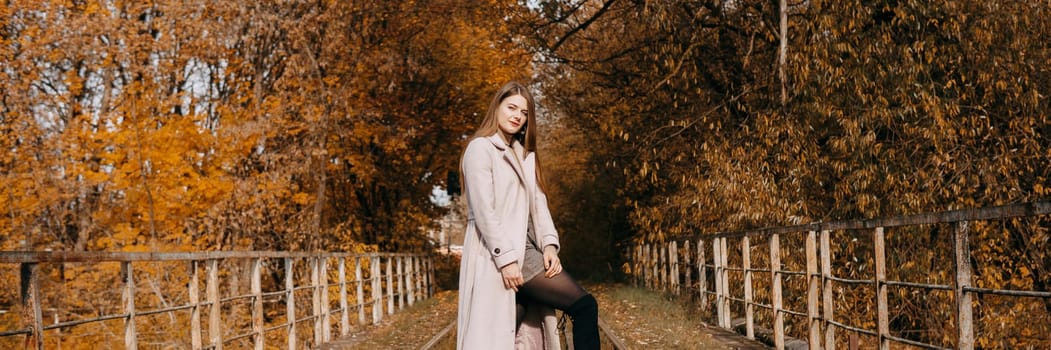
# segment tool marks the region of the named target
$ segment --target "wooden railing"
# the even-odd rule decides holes
[[[702,309],[708,310],[709,296],[714,297],[716,325],[731,330],[731,301],[743,312],[744,334],[751,339],[755,337],[754,307],[771,310],[770,325],[772,342],[777,349],[785,348],[785,315],[805,320],[803,337],[810,349],[834,349],[836,345],[836,329],[843,329],[853,332],[850,344],[855,345],[857,333],[873,337],[879,349],[888,350],[893,342],[928,349],[947,349],[942,345],[926,343],[891,334],[888,299],[888,287],[952,292],[956,334],[952,347],[969,350],[975,348],[974,318],[975,297],[979,295],[994,295],[1030,298],[1051,298],[1050,291],[978,288],[974,286],[971,264],[970,226],[979,222],[1025,217],[1038,217],[1051,213],[1051,202],[1043,201],[988,208],[952,211],[881,219],[829,222],[741,232],[709,234],[635,246],[630,255],[635,285],[680,294],[683,290],[694,291]],[[924,225],[952,225],[953,274],[951,284],[933,284],[887,279],[887,250],[885,229],[917,228]],[[871,278],[844,278],[833,274],[830,238],[833,232],[871,233],[871,251],[865,251],[859,264],[869,263],[872,267]],[[862,307],[875,310],[875,329],[850,325],[836,319],[834,287],[871,288],[875,299]],[[783,303],[782,283],[788,277],[801,277],[804,290],[806,310],[789,310]],[[805,247],[805,271],[794,271],[783,268],[783,259],[782,238]],[[755,301],[753,286],[756,273],[763,273],[770,278],[762,283],[768,286],[769,305]],[[754,240],[765,240],[769,255],[760,259],[751,256]],[[743,284],[743,293],[734,295],[730,290],[730,271],[735,273],[734,282]],[[739,240],[739,254],[727,243],[728,239]],[[759,259],[770,266],[765,269],[751,266]]]
[[[334,326],[342,337],[351,330],[351,315],[356,312],[358,325],[366,324],[366,309],[370,310],[372,324],[378,323],[384,316],[422,299],[429,298],[433,291],[433,258],[425,254],[379,253],[348,254],[344,253],[254,252],[141,253],[71,252],[0,252],[0,268],[11,269],[15,263],[19,266],[21,305],[23,328],[0,330],[0,342],[6,337],[22,337],[27,348],[44,349],[49,331],[115,320],[123,320],[123,343],[126,349],[137,349],[140,343],[137,329],[142,319],[152,315],[189,312],[188,324],[171,328],[184,330],[183,334],[166,334],[167,338],[189,338],[187,346],[193,349],[223,349],[225,343],[239,342],[240,347],[263,349],[268,333],[283,333],[276,338],[288,339],[277,347],[296,349],[305,344],[314,346],[331,341]],[[119,286],[121,298],[121,312],[77,320],[59,320],[57,313],[48,325],[42,313],[41,265],[63,266],[119,263]],[[174,264],[187,266],[186,272],[166,275],[185,279],[167,284],[185,287],[187,302],[182,305],[143,309],[136,281],[139,269],[150,268],[149,264]],[[245,275],[239,267],[247,267],[250,294],[225,295],[221,292],[224,281],[219,276]],[[250,314],[250,327],[232,320],[235,312]],[[301,339],[310,335],[296,336],[297,328],[312,328],[312,343]],[[298,308],[297,300],[308,301],[309,314]],[[271,290],[263,290],[263,278],[269,278]],[[43,290],[53,299],[56,291]],[[308,268],[295,269],[302,261]],[[264,315],[264,303],[270,312]],[[354,276],[347,278],[348,268]],[[200,288],[203,276],[204,292]]]

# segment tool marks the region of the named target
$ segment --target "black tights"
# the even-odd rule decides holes
[[[518,317],[520,323],[524,315],[523,305],[533,301],[558,309],[569,315],[573,323],[573,341],[575,349],[582,350],[599,349],[599,338],[597,322],[598,310],[596,300],[573,279],[565,271],[551,278],[545,278],[542,273],[531,279],[521,286],[516,296],[518,300]]]

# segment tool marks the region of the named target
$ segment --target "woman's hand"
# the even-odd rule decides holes
[[[557,255],[557,249],[552,245],[547,245],[544,250],[544,254],[545,278],[551,278],[557,275],[562,272],[562,265],[558,256]]]
[[[508,289],[512,289],[517,292],[518,290],[518,286],[522,285],[524,281],[519,264],[517,262],[513,262],[501,268],[501,272],[503,279],[504,286]]]

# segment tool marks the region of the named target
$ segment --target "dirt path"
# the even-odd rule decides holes
[[[765,345],[728,331],[708,326],[688,314],[685,307],[656,293],[619,284],[601,284],[586,287],[598,298],[600,306],[600,317],[620,341],[631,349],[770,349]],[[350,336],[322,347],[327,350],[346,349],[419,349],[456,320],[456,291],[442,291],[432,298],[418,303],[412,307],[385,318],[381,324],[354,331]],[[450,334],[431,349],[444,350],[455,348],[455,328]],[[603,348],[612,348],[611,342],[605,340]]]
[[[634,349],[768,349],[771,348],[757,341],[750,340],[733,332],[706,325],[695,316],[690,316],[684,306],[657,293],[620,284],[604,284],[587,286],[600,303],[600,316],[627,347]]]
[[[379,324],[361,329],[356,329],[348,336],[324,345],[319,349],[328,350],[359,349],[418,349],[428,342],[432,337],[455,320],[457,296],[456,291],[443,291],[435,294],[432,298],[416,302],[413,306],[392,315],[387,315]]]

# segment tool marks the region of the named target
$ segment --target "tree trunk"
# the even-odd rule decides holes
[[[781,85],[781,104],[783,109],[787,104],[787,91],[785,67],[786,62],[787,46],[788,39],[787,34],[788,21],[787,0],[779,0],[780,26],[780,44],[778,62],[779,77]]]

